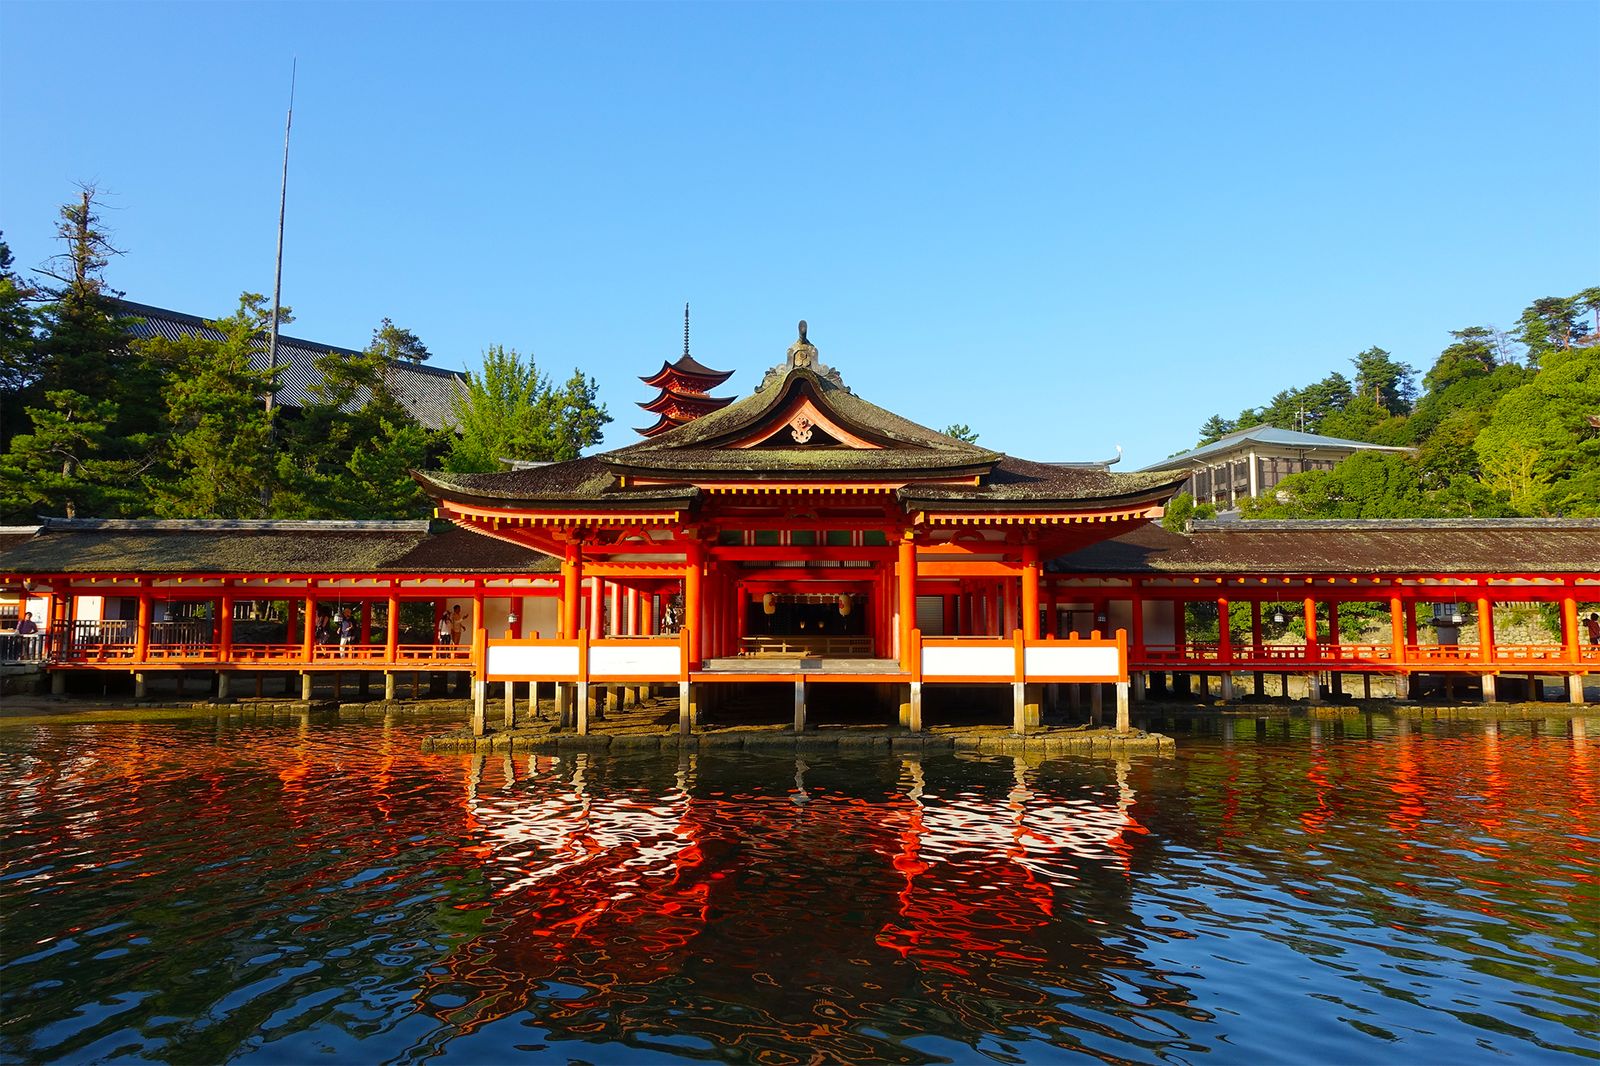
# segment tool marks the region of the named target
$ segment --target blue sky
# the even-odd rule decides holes
[[[1321,377],[1374,344],[1425,370],[1454,327],[1511,323],[1531,299],[1600,284],[1599,4],[481,5],[36,4],[0,3],[0,226],[23,268],[51,255],[54,212],[81,179],[101,184],[122,256],[108,276],[129,298],[211,316],[228,313],[242,290],[270,292],[284,104],[291,56],[300,60],[283,287],[300,336],[359,348],[384,315],[418,332],[443,366],[472,367],[487,343],[514,345],[559,377],[577,366],[594,375],[614,417],[606,444],[625,445],[654,417],[632,405],[651,396],[637,380],[681,349],[681,304],[693,302],[695,356],[737,373],[724,390],[748,394],[806,317],[823,358],[860,394],[935,427],[966,421],[992,446],[1034,459],[1101,459],[1123,445],[1129,469],[1193,444],[1200,422]]]

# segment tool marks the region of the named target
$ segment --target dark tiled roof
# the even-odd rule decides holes
[[[1113,473],[1097,467],[1039,463],[1005,456],[995,466],[991,475],[980,486],[966,487],[909,485],[900,491],[901,498],[909,505],[953,506],[1010,503],[1023,507],[1087,501],[1160,501],[1166,499],[1188,475],[1169,472],[1139,473]]]
[[[675,376],[700,379],[707,379],[719,384],[733,375],[735,371],[718,371],[705,366],[686,352],[680,358],[671,363],[664,361],[660,370],[651,375],[641,376],[641,380],[650,383],[662,379],[664,375],[669,379]]]
[[[15,543],[0,545],[0,573],[29,574],[70,573],[227,573],[250,574],[443,572],[547,572],[558,565],[545,555],[462,529],[431,534],[429,522],[208,521],[204,520],[56,520],[48,520],[37,534]]]
[[[696,498],[699,491],[689,486],[673,486],[620,489],[617,475],[597,456],[499,473],[454,473],[439,471],[420,472],[415,475],[427,491],[452,498],[469,498],[490,503],[562,502],[591,503],[611,501],[623,506],[645,505],[658,502],[676,506],[685,506]]]
[[[387,383],[397,399],[418,422],[431,429],[451,428],[454,424],[453,399],[464,387],[464,375],[458,372],[404,361],[390,361],[386,374]],[[361,353],[347,348],[280,335],[278,344],[279,378],[278,402],[290,407],[302,407],[311,400],[322,379],[316,360],[329,353],[356,355]],[[200,317],[129,301],[118,301],[122,312],[136,319],[131,326],[132,335],[143,338],[158,336],[174,341],[196,336],[217,340],[223,336]],[[262,350],[251,357],[252,368],[266,369],[268,358],[264,343]]]
[[[1580,573],[1600,573],[1600,519],[1454,519],[1446,520],[1345,520],[1196,522],[1190,535],[1180,535],[1152,525],[1053,560],[1051,569],[1061,572],[1116,573],[1157,573],[1191,575],[1261,574]]]
[[[984,449],[920,425],[853,395],[849,390],[805,368],[793,368],[747,398],[660,435],[606,454],[605,459],[630,466],[648,466],[657,455],[678,450],[714,448],[743,434],[783,407],[801,391],[811,392],[824,410],[833,412],[847,428],[892,450],[919,448],[929,453],[925,465],[966,465],[995,461],[999,453]],[[832,449],[788,449],[794,455],[824,454]]]

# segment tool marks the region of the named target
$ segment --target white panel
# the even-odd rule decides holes
[[[923,676],[994,677],[998,679],[1012,679],[1015,672],[1015,651],[1011,645],[999,647],[923,647]]]
[[[559,601],[557,597],[545,596],[530,596],[522,599],[521,626],[523,635],[531,637],[535,632],[545,639],[553,639],[557,634]]]
[[[590,645],[590,677],[603,678],[639,676],[678,676],[681,663],[681,654],[678,646],[596,646]]]
[[[1118,649],[1114,647],[1030,646],[1023,651],[1026,677],[1103,677],[1114,680],[1120,676]]]
[[[75,597],[73,613],[74,619],[81,621],[97,621],[102,619],[104,598],[100,596],[80,596]]]
[[[508,636],[508,619],[510,603],[509,598],[497,597],[486,597],[484,601],[484,627],[491,638]]]
[[[574,646],[506,645],[498,646],[491,644],[488,649],[487,675],[492,681],[506,676],[552,678],[568,678],[576,676],[578,669],[578,648]]]

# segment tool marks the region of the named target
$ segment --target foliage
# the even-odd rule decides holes
[[[1302,426],[1325,435],[1413,449],[1410,453],[1359,452],[1331,471],[1310,471],[1281,480],[1270,498],[1250,500],[1241,508],[1246,518],[1508,516],[1512,515],[1600,515],[1600,370],[1596,369],[1600,323],[1600,288],[1589,288],[1571,297],[1535,300],[1509,336],[1485,325],[1456,330],[1416,388],[1410,368],[1379,347],[1370,348],[1354,357],[1354,383],[1335,373],[1310,386],[1282,391],[1263,407],[1246,410],[1232,421],[1213,414],[1200,426],[1200,444],[1209,443],[1227,432],[1263,422],[1288,428]],[[1510,346],[1513,341],[1525,348],[1525,363]]]
[[[431,353],[416,334],[409,330],[397,326],[386,316],[374,331],[372,340],[365,352],[383,359],[402,360],[417,363],[425,362],[431,358]]]
[[[32,430],[15,436],[7,453],[0,460],[0,508],[10,515],[26,518],[42,513],[56,512],[71,517],[116,513],[120,486],[127,473],[125,465],[107,457],[117,407],[110,400],[95,400],[79,392],[64,389],[47,392],[44,404],[25,409]]]
[[[1196,504],[1192,495],[1188,493],[1181,493],[1170,501],[1164,510],[1162,521],[1163,526],[1170,531],[1181,533],[1187,531],[1191,521],[1215,518],[1216,506],[1209,503]]]
[[[322,381],[295,419],[284,422],[285,447],[280,451],[277,470],[280,486],[274,498],[274,512],[283,516],[314,518],[402,518],[427,516],[429,503],[409,471],[426,467],[437,436],[418,423],[395,397],[388,384],[386,371],[392,348],[383,331],[391,326],[386,318],[366,351],[356,355],[331,352],[317,361]]]
[[[220,342],[194,336],[175,341],[157,337],[140,345],[174,367],[166,383],[167,420],[171,431],[160,469],[145,480],[155,512],[164,517],[211,518],[264,518],[273,485],[273,417],[261,399],[273,386],[270,371],[252,369],[250,363],[271,314],[262,295],[245,293],[234,315],[208,324],[224,335]]]
[[[942,431],[944,435],[969,443],[975,444],[979,438],[979,434],[963,423],[952,423]]]
[[[134,339],[129,319],[102,274],[119,254],[102,222],[103,207],[93,186],[85,184],[61,210],[56,229],[64,250],[39,269],[45,284],[32,286],[14,272],[9,248],[0,239],[0,521],[26,522],[48,515],[219,517],[264,516],[350,518],[406,517],[427,514],[427,500],[410,474],[452,452],[452,465],[495,470],[499,456],[563,461],[599,441],[609,416],[597,397],[596,382],[578,371],[557,387],[514,356],[475,375],[477,393],[466,396],[477,434],[459,441],[419,425],[389,387],[390,362],[425,363],[432,355],[417,334],[384,318],[361,355],[330,354],[319,361],[323,383],[303,408],[266,411],[269,375],[251,368],[270,315],[261,297],[246,293],[234,315],[212,324],[223,338]],[[278,321],[293,320],[285,307]]]
[[[562,461],[577,458],[583,448],[598,443],[610,418],[605,407],[596,402],[596,382],[576,370],[563,386],[555,389],[531,358],[526,360],[513,349],[495,345],[485,350],[480,373],[468,373],[466,391],[456,399],[454,412],[459,436],[453,441],[446,462],[447,469],[460,472],[500,470],[501,460]]]

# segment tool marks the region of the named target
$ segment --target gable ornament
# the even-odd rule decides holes
[[[799,444],[808,443],[811,438],[814,425],[813,420],[804,414],[799,414],[789,421],[789,425],[794,441]]]

